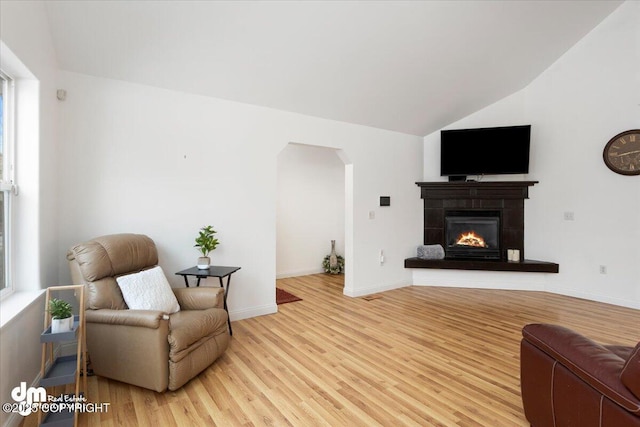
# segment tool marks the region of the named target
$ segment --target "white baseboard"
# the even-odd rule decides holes
[[[291,277],[304,276],[308,275],[324,273],[324,269],[322,268],[317,268],[315,269],[302,270],[294,271],[277,273],[276,278],[277,279],[282,279]]]
[[[547,289],[548,292],[563,295],[604,303],[635,309],[640,309],[640,301],[634,301],[610,297],[596,294],[588,293],[579,290],[566,288],[551,287]]]
[[[360,288],[356,290],[344,288],[344,295],[351,297],[359,297],[373,294],[405,287],[412,285],[411,280],[406,280],[392,284],[375,286],[367,288]]]
[[[274,301],[274,304],[271,304],[262,306],[239,310],[235,310],[229,313],[229,316],[232,321],[240,320],[259,316],[277,313],[277,306]]]
[[[456,287],[463,288],[490,289],[516,290],[539,291],[544,291],[548,282],[545,273],[498,272],[478,271],[456,271],[453,275],[450,270],[424,269],[414,269],[413,274],[413,286],[420,286]]]
[[[519,290],[528,291],[541,291],[563,295],[635,309],[640,309],[640,301],[634,301],[585,292],[581,290],[556,286],[547,280],[552,273],[491,272],[477,271],[456,271],[454,275],[445,270],[415,269],[413,275],[414,286],[428,286],[485,289]]]

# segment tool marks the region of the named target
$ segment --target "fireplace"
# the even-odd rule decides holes
[[[501,259],[500,236],[500,211],[490,210],[447,210],[445,214],[445,256],[449,259],[492,259],[497,260]]]
[[[505,182],[452,182],[418,183],[421,189],[421,196],[424,201],[424,244],[439,244],[445,249],[446,260],[466,262],[465,258],[470,262],[486,262],[491,264],[497,261],[508,262],[507,253],[509,249],[519,249],[522,259],[526,259],[524,248],[524,203],[528,196],[528,187],[536,183],[525,181],[509,181]],[[446,234],[446,223],[445,218],[449,217],[449,226],[458,227],[458,222],[464,222],[469,217],[479,217],[473,220],[482,228],[483,239],[490,245],[484,249],[452,247],[450,239]],[[497,230],[493,228],[495,223]],[[490,224],[491,229],[487,230]]]
[[[440,182],[421,182],[415,183],[420,187],[421,197],[424,201],[424,219],[423,240],[425,245],[439,244],[445,249],[445,259],[427,259],[415,257],[405,259],[405,268],[459,269],[471,270],[559,273],[559,267],[557,263],[527,259],[524,252],[524,203],[528,196],[528,189],[538,181],[466,182]],[[475,231],[485,243],[481,248],[459,248],[450,244],[450,240],[445,233],[445,229],[464,228],[457,222],[468,222],[468,217],[473,217]],[[508,261],[507,252],[510,248],[520,250],[521,262]],[[467,253],[456,253],[456,249],[465,249]],[[472,235],[467,240],[474,241],[478,236]]]

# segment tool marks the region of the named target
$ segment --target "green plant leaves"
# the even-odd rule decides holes
[[[194,246],[202,253],[203,257],[206,257],[211,251],[215,250],[219,243],[218,239],[213,236],[217,233],[210,224],[209,226],[202,227],[199,232],[198,237],[196,237]]]

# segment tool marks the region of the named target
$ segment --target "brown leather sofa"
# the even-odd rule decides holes
[[[603,346],[571,330],[557,325],[541,324],[530,324],[523,328],[521,346],[521,387],[525,416],[533,427],[561,427],[565,426],[588,427],[640,427],[640,341],[635,348],[622,346]]]
[[[173,289],[181,310],[170,315],[161,311],[128,309],[115,277],[150,269],[159,263],[155,243],[148,236],[135,234],[119,234],[99,237],[72,247],[67,253],[73,284],[85,284],[87,346],[93,370],[95,374],[160,392],[179,388],[213,363],[228,347],[230,336],[227,324],[227,313],[223,307],[223,289],[207,287]]]

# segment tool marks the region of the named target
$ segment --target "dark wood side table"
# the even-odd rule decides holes
[[[218,266],[211,266],[207,269],[200,269],[195,266],[181,271],[174,274],[183,276],[187,288],[189,286],[188,276],[195,276],[197,279],[196,286],[199,287],[201,279],[209,277],[217,277],[219,280],[220,287],[224,289],[223,295],[224,307],[228,314],[227,301],[227,296],[229,291],[231,275],[240,269],[242,267]],[[228,317],[228,324],[230,335],[232,335],[232,330],[229,315]],[[226,277],[227,279],[226,288],[224,285],[222,280]]]

